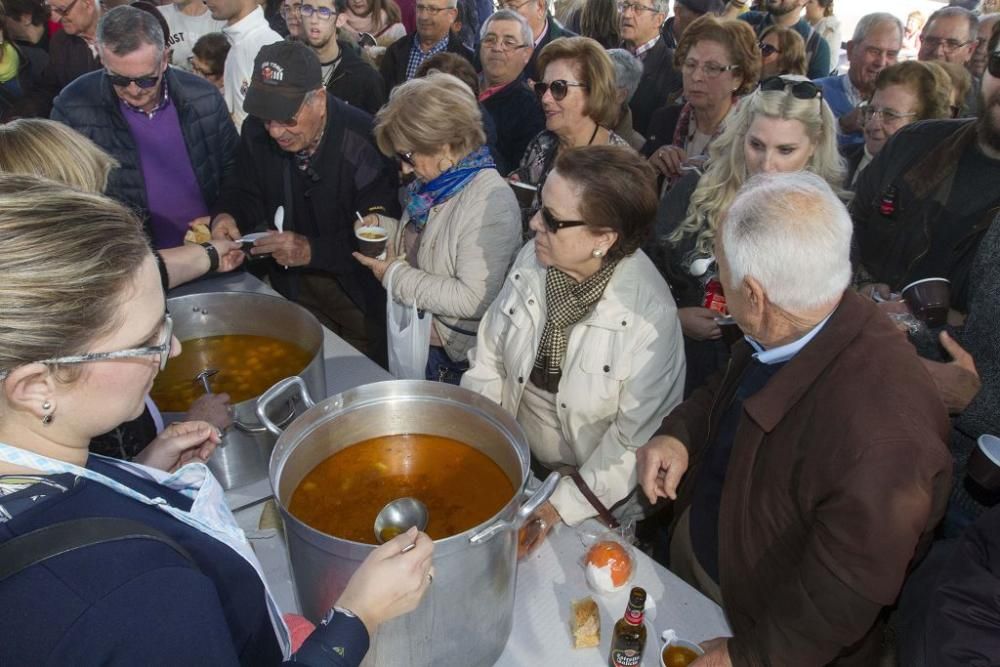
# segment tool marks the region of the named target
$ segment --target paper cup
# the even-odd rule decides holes
[[[355,233],[359,243],[359,251],[364,255],[370,257],[377,257],[385,251],[388,237],[388,234],[385,228],[376,226],[362,226],[357,229]]]
[[[528,209],[533,205],[538,189],[536,186],[531,185],[515,181],[508,181],[509,185],[513,189],[519,205],[523,209]]]
[[[659,663],[661,667],[684,667],[694,660],[683,661],[683,654],[679,656],[675,655],[678,649],[686,649],[694,653],[696,658],[705,655],[704,650],[696,643],[686,640],[677,638],[663,645],[660,650]],[[673,652],[669,649],[676,647]]]
[[[1000,491],[1000,438],[993,435],[984,434],[979,437],[977,445],[972,451],[967,464],[967,474],[976,484],[989,491]]]
[[[901,292],[902,297],[916,318],[926,323],[931,328],[943,326],[947,323],[947,317],[950,305],[950,281],[944,278],[936,277],[919,280],[909,284]]]

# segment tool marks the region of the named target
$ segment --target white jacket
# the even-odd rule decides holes
[[[685,372],[682,334],[674,300],[665,281],[645,254],[640,251],[620,261],[598,304],[571,329],[556,402],[557,414],[564,439],[571,445],[576,460],[562,462],[579,468],[581,476],[607,508],[627,496],[637,484],[635,450],[647,442],[670,411],[681,402]],[[524,387],[530,375],[546,319],[545,282],[546,269],[536,260],[534,243],[529,241],[518,255],[499,294],[480,324],[477,346],[469,353],[470,369],[464,374],[461,384],[496,401],[516,417]],[[550,500],[568,525],[574,525],[597,514],[570,479],[563,479]]]

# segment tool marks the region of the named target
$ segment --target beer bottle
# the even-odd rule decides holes
[[[641,664],[642,654],[645,646],[647,630],[643,622],[643,614],[646,597],[646,591],[640,587],[634,587],[631,591],[629,600],[625,614],[615,625],[611,643],[611,650],[608,663],[610,667],[637,667]]]

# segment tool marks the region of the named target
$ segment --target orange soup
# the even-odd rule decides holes
[[[307,474],[292,495],[288,510],[300,520],[319,531],[340,538],[368,544],[376,544],[373,527],[377,514],[388,503],[400,497],[416,497],[428,507],[429,521],[426,532],[433,539],[441,539],[463,532],[484,522],[501,510],[513,498],[514,488],[507,476],[491,458],[473,447],[449,438],[417,434],[407,434],[373,438],[345,448],[332,455]]]
[[[663,663],[668,667],[686,667],[695,661],[699,656],[692,650],[686,647],[674,645],[665,646],[662,652]]]
[[[214,336],[183,341],[181,354],[168,362],[165,369],[157,376],[150,395],[162,412],[184,412],[205,392],[200,382],[195,381],[196,376],[205,369],[218,369],[219,373],[209,379],[213,393],[228,393],[233,404],[258,396],[279,380],[298,374],[311,362],[312,354],[292,343],[267,337],[239,334]]]

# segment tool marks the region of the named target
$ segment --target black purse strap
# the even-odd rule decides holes
[[[191,563],[194,568],[200,570],[189,552],[167,535],[142,523],[130,519],[107,517],[88,517],[50,525],[16,537],[0,544],[0,582],[24,570],[51,558],[90,546],[130,539],[146,539],[158,541],[171,548]]]

